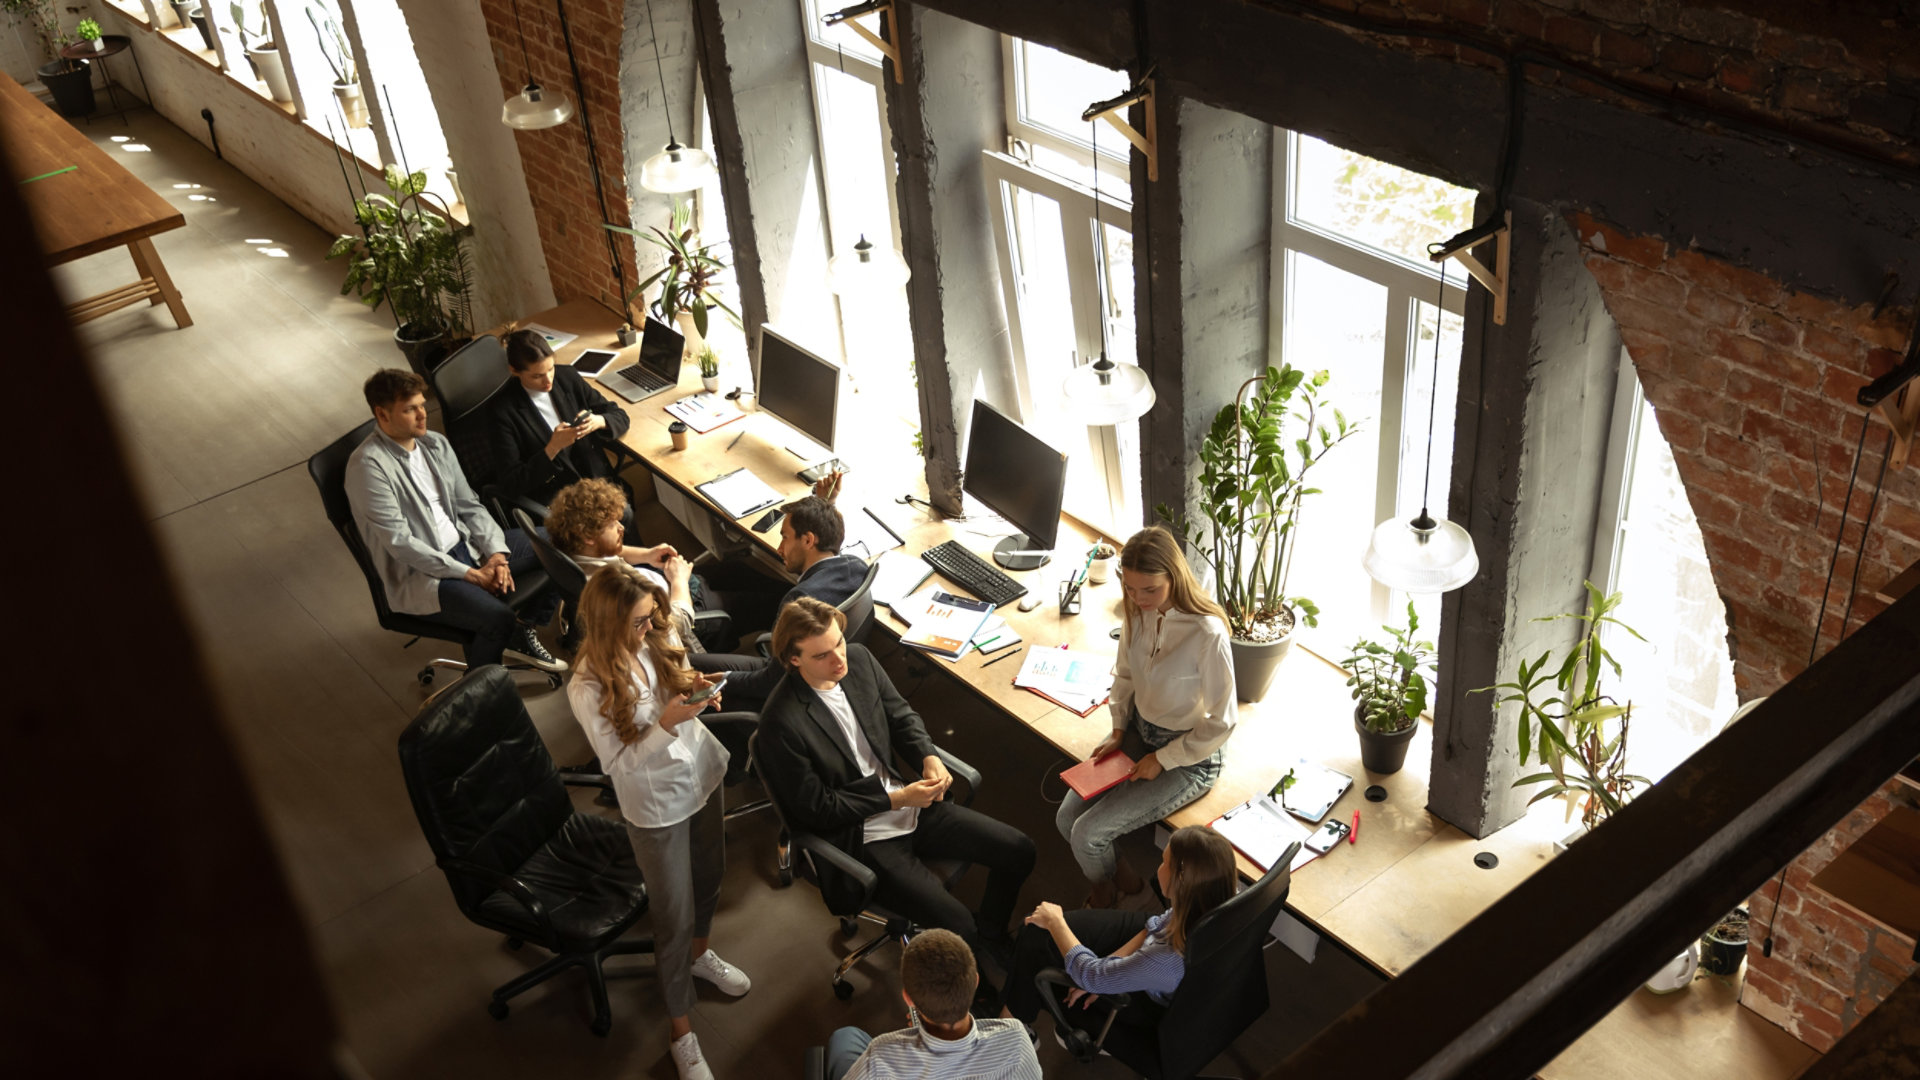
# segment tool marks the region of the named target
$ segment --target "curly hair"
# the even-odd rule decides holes
[[[686,650],[679,644],[666,592],[658,580],[623,566],[607,565],[595,573],[582,591],[579,611],[584,636],[578,651],[575,677],[595,680],[602,689],[600,710],[624,745],[634,743],[641,735],[632,718],[644,692],[636,684],[640,648],[645,644],[652,661],[654,677],[644,695],[660,694],[669,699],[692,690],[698,675],[685,665]],[[644,634],[634,627],[629,616],[644,594],[651,592],[656,602]]]
[[[555,495],[550,503],[545,525],[554,543],[570,555],[584,555],[592,545],[593,539],[611,522],[620,520],[626,508],[626,497],[617,484],[605,479],[587,479],[572,484]]]

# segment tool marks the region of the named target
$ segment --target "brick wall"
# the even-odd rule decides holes
[[[1827,599],[1820,652],[1839,639],[1849,594],[1854,592],[1853,628],[1883,608],[1870,593],[1920,556],[1920,457],[1903,470],[1887,472],[1854,591],[1855,555],[1879,470],[1886,425],[1872,422],[1830,590],[1826,575],[1863,417],[1853,395],[1867,380],[1895,363],[1913,314],[1893,309],[1871,319],[1870,310],[1790,291],[1768,278],[1652,237],[1630,236],[1580,213],[1572,221],[1685,483],[1727,613],[1736,679],[1742,700],[1769,693],[1806,667],[1823,592]],[[1897,780],[1869,799],[1789,867],[1775,924],[1771,882],[1750,900],[1755,930],[1742,1002],[1823,1052],[1912,970],[1911,945],[1826,900],[1809,879],[1910,794]],[[1769,925],[1775,938],[1772,958],[1760,954]]]
[[[583,298],[619,307],[619,286],[609,257],[599,206],[589,170],[584,130],[577,116],[550,130],[515,132],[555,297],[561,302]],[[609,212],[617,224],[629,224],[624,153],[625,138],[619,94],[621,7],[612,0],[577,0],[566,7],[575,54],[586,90]],[[537,0],[523,0],[521,11],[533,79],[548,93],[560,93],[580,107],[555,7]],[[501,81],[501,101],[521,91],[527,72],[511,0],[482,0],[481,6]],[[630,289],[638,280],[630,237],[616,238]]]

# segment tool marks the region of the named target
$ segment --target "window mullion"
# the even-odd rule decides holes
[[[1414,297],[1389,285],[1382,362],[1381,409],[1374,523],[1399,517],[1400,460],[1404,428],[1409,421],[1409,391],[1417,341]],[[1392,601],[1391,590],[1375,580],[1371,585],[1375,621],[1386,621]]]

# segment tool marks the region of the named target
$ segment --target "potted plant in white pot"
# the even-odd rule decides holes
[[[230,3],[230,12],[241,37],[244,53],[257,78],[265,84],[272,99],[278,102],[290,103],[293,99],[282,56],[272,36],[271,25],[262,6],[255,0],[251,12],[258,16],[257,28],[248,19],[248,7],[239,2]]]
[[[1381,627],[1391,638],[1390,644],[1362,638],[1353,647],[1343,665],[1350,673],[1347,683],[1356,702],[1355,725],[1361,744],[1363,765],[1370,773],[1393,774],[1403,767],[1408,748],[1429,699],[1430,681],[1436,669],[1434,644],[1414,639],[1419,623],[1413,603],[1408,603],[1406,629],[1385,625]]]
[[[424,376],[447,352],[470,337],[472,273],[464,241],[472,227],[454,227],[444,204],[437,213],[429,206],[425,172],[403,174],[398,166],[389,165],[383,174],[390,194],[371,193],[355,203],[355,218],[363,233],[337,236],[327,255],[351,260],[340,294],[354,293],[371,308],[389,302],[398,325],[394,338],[414,371]]]
[[[698,358],[701,379],[704,389],[710,393],[718,392],[720,370],[718,357],[711,347],[703,345]]]
[[[80,41],[86,43],[91,51],[98,52],[104,48],[103,33],[99,23],[91,18],[84,18],[75,25],[74,36]]]
[[[667,265],[635,286],[625,298],[629,311],[646,289],[658,282],[661,290],[653,306],[661,318],[678,323],[685,340],[683,359],[698,357],[705,346],[710,310],[716,308],[738,327],[741,317],[718,296],[717,278],[726,271],[728,263],[710,245],[702,243],[691,225],[691,205],[675,198],[669,231],[650,226],[647,232],[611,223],[603,223],[606,229],[646,240],[667,252]]]
[[[94,104],[90,62],[84,60],[71,60],[60,57],[61,48],[71,39],[60,28],[57,0],[0,0],[0,9],[10,16],[11,21],[28,24],[38,38],[47,62],[37,68],[36,73],[53,98],[58,111],[64,116],[79,117],[91,114]]]
[[[1522,767],[1531,758],[1548,769],[1516,779],[1513,787],[1547,783],[1528,803],[1557,796],[1567,798],[1569,818],[1576,807],[1581,811],[1581,832],[1588,831],[1630,801],[1637,786],[1652,784],[1647,778],[1625,772],[1632,704],[1617,702],[1602,686],[1603,671],[1621,675],[1621,667],[1602,645],[1601,630],[1610,624],[1639,639],[1640,635],[1610,614],[1622,603],[1622,593],[1604,595],[1588,581],[1586,612],[1540,617],[1535,623],[1572,619],[1581,622],[1580,638],[1555,667],[1551,648],[1531,662],[1521,661],[1515,679],[1473,692],[1498,691],[1497,704],[1515,703],[1520,707],[1517,742]]]
[[[1310,599],[1289,593],[1288,584],[1302,500],[1318,490],[1307,486],[1306,475],[1326,454],[1360,429],[1325,400],[1326,370],[1311,375],[1285,364],[1245,381],[1232,404],[1221,408],[1202,444],[1198,499],[1203,528],[1163,505],[1156,510],[1212,572],[1217,599],[1227,611],[1238,696],[1245,702],[1263,697],[1300,621],[1317,626],[1318,607]],[[1289,425],[1300,423],[1299,434],[1289,437]],[[1264,383],[1250,398],[1247,391]]]
[[[316,33],[322,53],[336,77],[332,88],[347,125],[352,128],[367,128],[370,124],[370,115],[363,95],[356,63],[348,40],[332,13],[309,4],[306,14]]]

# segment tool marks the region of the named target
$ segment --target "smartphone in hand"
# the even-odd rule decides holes
[[[686,699],[688,704],[696,704],[704,702],[718,694],[727,681],[728,673],[723,673],[709,685],[701,689],[693,691]]]

